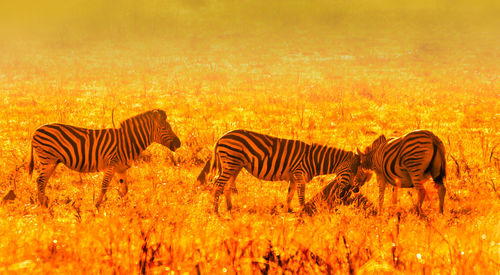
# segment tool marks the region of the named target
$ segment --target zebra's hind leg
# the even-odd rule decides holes
[[[420,187],[417,187],[418,194],[417,211],[418,215],[423,215],[422,209],[422,205],[426,195],[426,192],[423,186],[418,186]]]
[[[58,162],[51,162],[49,163],[42,163],[40,173],[37,179],[38,197],[39,202],[41,206],[47,207],[48,205],[48,198],[45,194],[45,188],[48,181],[57,166]]]
[[[416,205],[418,215],[421,216],[423,215],[422,208],[422,204],[426,196],[426,191],[423,185],[424,181],[424,179],[420,176],[414,173],[411,176],[413,184],[417,190],[418,194],[418,196],[417,207]]]
[[[232,207],[231,196],[231,187],[230,185],[228,189],[227,186],[224,190],[224,192],[226,200],[227,210],[230,211],[231,211]]]
[[[102,185],[102,189],[97,201],[96,206],[97,209],[99,209],[105,194],[108,188],[109,184],[109,183],[113,177],[113,176],[115,172],[115,168],[114,167],[110,167],[105,170]]]
[[[214,212],[217,213],[218,213],[218,210],[219,198],[223,191],[223,187],[221,187],[217,186],[215,190],[214,197]]]
[[[214,212],[218,214],[219,199],[220,195],[224,192],[226,196],[228,210],[230,210],[232,206],[230,198],[230,193],[226,191],[225,193],[224,190],[227,183],[231,177],[231,174],[230,174],[225,171],[218,177],[217,178],[215,183],[214,204]]]
[[[444,185],[443,180],[441,176],[434,178],[433,179],[435,183],[435,186],[438,192],[439,201],[440,213],[443,214],[444,210],[444,200],[446,192],[446,188]]]
[[[118,177],[120,184],[120,189],[119,194],[122,198],[123,197],[128,193],[128,182],[126,173],[126,169],[125,171],[118,172]]]
[[[446,187],[442,183],[440,184],[436,184],[436,186],[438,189],[439,205],[440,209],[440,213],[443,214],[444,210],[444,200],[446,192]]]
[[[238,191],[235,184],[235,180],[239,173],[240,173],[241,169],[240,167],[240,169],[236,171],[232,177],[231,177],[229,181],[230,185],[230,188],[231,192],[237,194],[238,192]]]

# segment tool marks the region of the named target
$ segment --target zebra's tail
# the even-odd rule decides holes
[[[214,148],[210,163],[209,174],[209,178],[210,184],[214,184],[216,181],[216,177],[221,174],[221,171],[219,171],[221,168],[220,161],[220,157],[218,153],[217,152],[217,145],[215,145]]]
[[[28,172],[30,176],[32,175],[34,168],[34,164],[33,151],[33,147],[31,144],[31,151],[30,162],[28,168]]]
[[[212,158],[208,160],[207,161],[203,169],[200,173],[197,178],[197,184],[201,185],[205,185],[207,182],[207,174],[209,173],[211,165],[211,162]]]
[[[216,147],[215,146],[211,157],[207,162],[206,162],[204,167],[200,173],[197,178],[197,183],[200,185],[207,185],[205,184],[210,183],[214,182],[214,177],[216,174],[219,166],[220,160],[216,151]]]
[[[434,148],[434,154],[429,168],[432,176],[433,180],[437,183],[443,184],[443,180],[446,179],[446,154],[444,145],[442,141],[436,136],[433,133],[431,136],[433,142]]]
[[[446,158],[445,149],[444,145],[440,139],[436,136],[432,134],[431,136],[434,146],[434,154],[430,166],[431,171],[430,172],[438,192],[439,202],[439,210],[442,215],[444,212],[444,203],[446,191],[446,188],[444,184],[444,180],[446,179]]]

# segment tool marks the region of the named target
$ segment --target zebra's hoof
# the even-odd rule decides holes
[[[47,208],[48,206],[48,196],[44,195],[42,196],[44,197],[39,198],[39,202],[41,206]]]

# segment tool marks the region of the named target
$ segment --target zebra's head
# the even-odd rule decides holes
[[[372,172],[366,169],[359,167],[357,172],[354,178],[353,183],[353,187],[352,189],[354,193],[358,193],[360,188],[367,182],[371,179],[372,175]]]
[[[362,152],[358,149],[357,148],[357,153],[360,157],[360,164],[361,168],[366,169],[373,169],[373,157],[375,153],[381,145],[387,143],[387,139],[384,135],[380,135],[373,143],[365,148],[364,152]]]
[[[169,148],[173,152],[180,147],[181,143],[179,139],[172,129],[170,125],[167,120],[167,117],[165,111],[158,109],[151,111],[154,121],[153,133],[153,137],[154,141]]]

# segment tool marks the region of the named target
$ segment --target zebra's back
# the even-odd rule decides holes
[[[435,152],[434,145],[434,139],[435,135],[431,132],[426,130],[417,130],[400,137],[391,139],[378,150],[375,159],[375,169],[382,173],[387,181],[391,184],[403,187],[413,187],[414,185],[411,178],[411,174],[426,171],[430,164]]]
[[[290,170],[298,166],[310,145],[298,140],[292,140],[279,138],[246,130],[239,130],[231,131],[223,135],[218,141],[216,145],[216,152],[222,156],[225,156],[224,160],[230,164],[236,160],[242,161],[245,168],[254,176],[264,180],[274,181],[283,180],[290,180]]]
[[[116,144],[118,140],[118,131],[115,129],[88,129],[62,124],[48,124],[40,127],[35,131],[32,141],[32,145],[42,163],[57,162],[64,163],[67,167],[80,172],[95,172],[104,170],[109,161],[109,157],[116,153]]]

